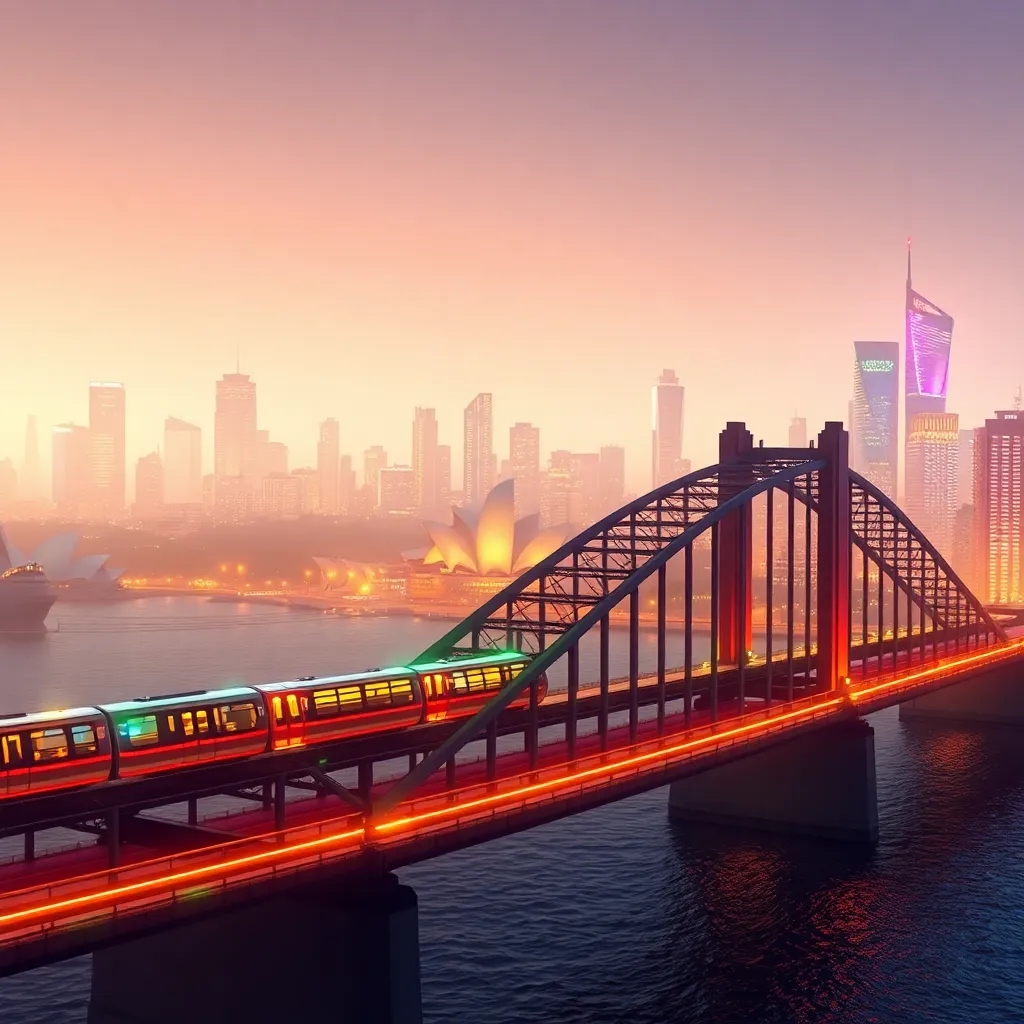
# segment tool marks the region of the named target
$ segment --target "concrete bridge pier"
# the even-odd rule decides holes
[[[784,833],[871,844],[878,840],[878,828],[873,729],[861,719],[850,719],[672,783],[669,796],[669,814],[675,819],[732,825]]]
[[[390,874],[346,892],[326,887],[255,901],[242,907],[94,952],[88,1024],[224,1024],[235,1021],[257,1024],[315,1021],[325,1024],[421,1024],[417,899],[415,892]]]
[[[964,682],[951,685],[901,704],[899,712],[901,720],[926,719],[995,724],[1024,725],[1024,670],[1019,664],[997,666],[987,671],[980,671]]]

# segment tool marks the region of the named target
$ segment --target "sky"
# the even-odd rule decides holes
[[[539,424],[543,451],[626,445],[629,489],[650,487],[651,387],[664,366],[675,369],[686,389],[684,453],[696,466],[715,461],[717,434],[727,419],[743,419],[767,444],[783,442],[794,410],[816,429],[827,419],[845,419],[852,386],[852,341],[902,339],[906,237],[913,236],[915,287],[956,318],[948,406],[969,427],[1010,404],[1024,368],[1017,300],[1024,245],[1021,193],[1024,5],[988,0],[862,0],[857,4],[740,0],[331,2],[248,0],[114,0],[53,4],[0,0],[0,356],[0,456],[21,460],[27,415],[37,414],[45,470],[52,424],[87,421],[89,379],[126,383],[129,462],[160,445],[166,415],[199,423],[211,471],[214,380],[239,364],[257,383],[260,427],[289,446],[292,467],[313,463],[318,420],[338,418],[345,453],[383,443],[393,462],[409,462],[413,407],[434,406],[455,467],[461,467],[462,410],[478,391],[494,393],[496,451],[505,456],[513,421]]]

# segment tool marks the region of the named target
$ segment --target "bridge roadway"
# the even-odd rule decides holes
[[[396,868],[488,840],[650,789],[850,717],[865,714],[965,679],[980,670],[1011,664],[1024,666],[1024,639],[949,657],[926,667],[907,664],[905,654],[895,672],[848,686],[846,693],[814,695],[710,724],[707,712],[694,712],[688,729],[683,712],[666,715],[664,735],[658,736],[656,718],[641,721],[634,744],[627,725],[608,730],[608,749],[602,752],[598,734],[579,735],[575,760],[568,762],[563,742],[542,745],[533,770],[521,749],[500,755],[498,778],[488,782],[484,761],[459,763],[453,789],[441,771],[386,819],[373,819],[332,799],[288,803],[284,829],[274,829],[271,812],[256,811],[238,817],[232,826],[245,837],[175,855],[134,861],[114,869],[91,863],[88,850],[63,856],[57,878],[42,858],[21,875],[13,867],[0,870],[0,973],[8,974],[80,954],[101,945],[238,902],[320,879]]]

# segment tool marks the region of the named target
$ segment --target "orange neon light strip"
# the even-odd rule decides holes
[[[16,923],[63,910],[82,907],[125,895],[133,895],[173,883],[197,879],[230,869],[282,858],[296,853],[343,842],[348,839],[363,836],[365,830],[361,828],[350,832],[321,837],[293,845],[203,866],[169,875],[116,887],[0,915],[0,926]]]
[[[1024,648],[1024,641],[1017,641],[995,648],[990,648],[985,651],[943,662],[907,675],[900,676],[888,681],[870,687],[850,691],[850,696],[855,702],[863,697],[897,687],[901,687],[922,680],[936,677],[949,670],[990,661],[999,660],[1007,655]]]
[[[381,823],[374,826],[375,831],[384,832],[427,820],[446,817],[476,808],[491,806],[529,795],[569,785],[573,783],[641,764],[666,758],[685,751],[707,746],[719,741],[755,731],[766,731],[770,726],[796,718],[808,716],[819,710],[841,705],[843,701],[837,698],[763,720],[641,754],[619,761],[580,771],[555,779],[522,786],[504,793],[493,794],[447,807]]]

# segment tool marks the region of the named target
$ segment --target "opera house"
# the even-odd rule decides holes
[[[117,589],[118,580],[123,570],[112,569],[107,565],[109,554],[97,554],[74,557],[79,538],[76,533],[67,532],[55,535],[45,540],[31,554],[25,555],[8,539],[6,543],[8,559],[15,566],[33,564],[42,567],[48,581],[59,588],[85,589],[98,591]]]
[[[507,479],[493,488],[479,509],[453,508],[451,525],[434,522],[423,522],[432,545],[423,551],[405,553],[405,558],[411,569],[407,587],[409,599],[477,604],[504,588],[509,582],[557,550],[564,543],[567,526],[541,530],[539,515],[533,514],[516,521],[514,513],[514,481]]]

